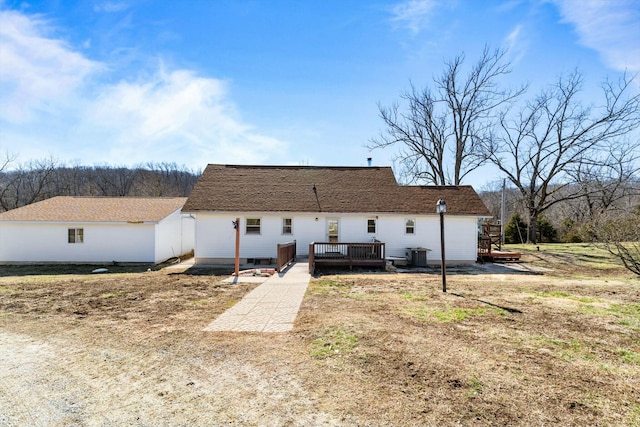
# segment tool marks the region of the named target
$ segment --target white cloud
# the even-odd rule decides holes
[[[114,2],[107,1],[103,2],[99,2],[94,5],[94,11],[98,12],[102,12],[111,13],[123,11],[128,9],[129,5],[124,2]]]
[[[69,95],[79,89],[88,77],[102,69],[100,64],[85,58],[72,50],[62,41],[46,37],[45,34],[51,30],[45,21],[37,17],[31,18],[14,11],[0,10],[0,98],[0,114],[11,121],[27,121],[36,110],[49,110],[68,99]]]
[[[510,50],[515,48],[517,46],[522,30],[522,25],[517,25],[508,35],[506,38],[507,45]]]
[[[392,21],[408,28],[415,34],[419,33],[423,29],[427,26],[432,11],[439,3],[435,0],[407,0],[394,6],[392,10]]]
[[[640,71],[640,3],[636,0],[551,0],[556,4],[560,11],[564,21],[574,25],[580,41],[583,45],[598,51],[608,67],[619,71],[628,70],[636,72]]]
[[[138,70],[125,81],[105,83],[112,65],[92,61],[75,51],[64,42],[47,36],[53,30],[44,20],[12,11],[0,11],[0,128],[0,142],[11,151],[41,157],[53,155],[62,161],[77,160],[86,164],[108,163],[129,165],[154,161],[171,161],[193,167],[202,167],[209,162],[242,163],[266,163],[286,153],[286,144],[261,133],[242,121],[229,97],[226,81],[200,76],[190,70],[181,69],[167,70],[160,63],[155,70]]]
[[[165,71],[162,67],[151,79],[138,82],[122,82],[110,87],[106,87],[88,115],[89,123],[107,134],[113,142],[111,157],[126,157],[129,161],[144,162],[156,153],[174,154],[179,157],[186,153],[201,162],[203,158],[209,161],[233,163],[261,162],[260,155],[264,159],[284,149],[284,144],[276,139],[261,135],[245,124],[238,118],[234,108],[227,99],[226,84],[220,80],[199,77],[187,70]]]
[[[523,34],[524,33],[522,24],[518,24],[505,38],[504,43],[509,54],[511,58],[510,62],[513,64],[517,64],[521,60],[525,53],[526,45]]]

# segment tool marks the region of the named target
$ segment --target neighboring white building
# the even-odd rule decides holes
[[[308,256],[310,242],[370,242],[374,239],[385,243],[385,257],[403,257],[410,255],[410,248],[428,248],[428,263],[440,263],[440,228],[439,217],[436,213],[436,203],[440,198],[446,200],[447,210],[445,222],[446,257],[448,263],[468,263],[477,261],[478,219],[492,216],[472,186],[402,186],[397,184],[392,169],[387,167],[240,166],[234,165],[208,165],[184,206],[183,212],[195,216],[195,255],[197,264],[233,264],[235,255],[235,231],[232,222],[240,217],[240,260],[242,265],[249,265],[257,258],[276,258],[276,244],[296,240],[298,256]]]
[[[9,211],[0,213],[0,263],[6,264],[23,263],[94,263],[98,264],[115,262],[132,263],[160,263],[170,258],[179,256],[194,250],[194,219],[180,213],[187,198],[77,197],[59,196]]]

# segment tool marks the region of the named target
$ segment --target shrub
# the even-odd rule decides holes
[[[505,238],[505,243],[523,243],[526,241],[527,233],[527,225],[522,219],[520,214],[516,212],[511,217],[505,228],[504,232]]]

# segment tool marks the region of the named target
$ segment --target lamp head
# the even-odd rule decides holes
[[[443,199],[439,199],[436,204],[436,213],[446,213],[446,203]]]

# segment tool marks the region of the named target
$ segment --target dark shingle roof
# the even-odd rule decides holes
[[[186,212],[208,211],[227,212],[304,212],[429,214],[434,213],[437,200],[441,198],[446,201],[448,214],[491,216],[487,208],[471,186],[399,186],[390,167],[326,167],[304,166],[259,166],[217,165],[209,164],[182,209]]]
[[[0,213],[0,221],[41,221],[64,222],[158,222],[183,206],[187,199],[183,197],[157,198],[109,197],[86,197],[58,196],[5,212]]]

